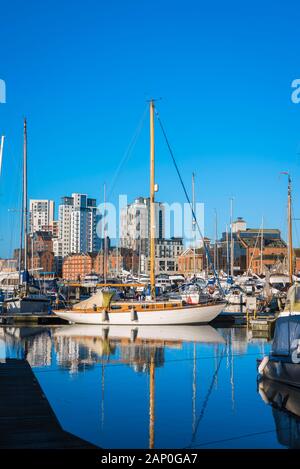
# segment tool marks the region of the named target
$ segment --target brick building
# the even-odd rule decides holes
[[[102,277],[115,277],[117,274],[122,272],[122,269],[136,273],[138,272],[138,268],[139,258],[136,252],[126,248],[110,248],[105,256],[103,250],[98,253],[90,253],[72,254],[64,258],[62,269],[62,276],[65,280],[80,281],[84,280],[84,276],[94,273]]]
[[[264,229],[261,233],[261,229],[252,229],[246,228],[246,224],[243,219],[238,219],[233,225],[234,259],[234,269],[235,273],[243,273],[249,269],[256,274],[265,273],[266,269],[271,270],[274,265],[285,262],[287,254],[287,244],[281,237],[281,232],[277,229]],[[223,233],[222,237],[218,242],[218,256],[220,269],[226,270],[230,270],[230,251],[230,236],[226,237],[226,233]],[[262,247],[262,269],[261,266],[261,245]]]
[[[187,276],[193,275],[195,271],[197,273],[203,271],[204,267],[203,254],[203,248],[196,248],[194,253],[194,248],[188,248],[183,251],[181,255],[178,256],[178,273]]]

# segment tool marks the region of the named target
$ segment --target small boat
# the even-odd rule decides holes
[[[235,286],[231,287],[228,293],[225,297],[229,305],[242,305],[246,303],[246,295],[242,288],[238,286]]]
[[[265,378],[278,381],[293,386],[300,387],[300,285],[296,284],[289,288],[284,312],[280,313],[276,321],[273,343],[270,355],[263,358],[259,363],[258,370],[260,378]]]
[[[191,304],[196,305],[200,303],[200,290],[198,286],[193,284],[186,284],[179,288],[179,293],[181,300],[188,304]]]
[[[46,295],[38,294],[32,294],[28,294],[23,296],[23,297],[19,295],[5,300],[4,305],[5,312],[8,314],[26,314],[45,313],[49,313],[50,301]]]

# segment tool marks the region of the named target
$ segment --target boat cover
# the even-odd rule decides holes
[[[293,352],[297,354],[298,344],[300,344],[300,314],[298,315],[294,315],[278,317],[276,323],[274,336],[271,355],[290,357],[291,359]]]
[[[299,312],[300,314],[300,286],[299,284],[295,284],[289,288],[287,296],[286,303],[284,311],[287,312]]]
[[[73,306],[73,310],[88,310],[92,309],[96,307],[102,307],[106,308],[109,307],[112,298],[114,294],[114,292],[109,291],[105,291],[99,290],[93,295],[89,298],[76,304]]]

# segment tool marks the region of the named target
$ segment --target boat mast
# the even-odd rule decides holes
[[[155,221],[155,166],[154,139],[154,100],[151,100],[150,103],[150,275],[151,295],[151,299],[155,300],[155,241],[156,232]]]
[[[28,233],[28,225],[27,221],[28,215],[28,202],[27,197],[28,199],[27,190],[27,122],[25,117],[24,122],[24,139],[23,156],[24,160],[23,165],[23,213],[24,211],[23,220],[24,226],[23,230],[24,234],[24,281],[26,294],[28,287],[28,273],[27,275],[28,267],[27,263],[28,249],[28,245],[27,241]]]
[[[234,243],[232,226],[233,222],[233,198],[231,198],[230,201],[230,238],[231,252],[230,256],[231,264],[231,275],[233,278],[234,272]]]
[[[150,386],[149,393],[149,445],[149,449],[153,449],[154,448],[155,428],[155,350],[154,350],[152,351],[151,351],[149,371],[150,382],[149,385]]]
[[[193,215],[192,224],[192,230],[194,235],[193,238],[193,245],[194,243],[193,250],[193,261],[194,273],[194,277],[196,277],[196,225],[195,227],[196,221]],[[192,202],[193,212],[195,215],[195,175],[193,171],[192,176]]]
[[[227,278],[229,275],[229,245],[228,230],[228,226],[226,223],[226,262]]]
[[[292,190],[291,185],[291,179],[289,173],[288,176],[288,249],[289,247],[288,253],[289,275],[289,280],[291,285],[293,282],[293,255],[292,234],[292,198],[291,194]]]
[[[217,211],[215,208],[215,236],[214,253],[214,264],[217,272],[219,271],[219,267],[218,250],[218,240],[217,242],[218,234],[218,224],[217,215]]]
[[[0,151],[0,175],[1,177],[2,165],[3,152],[4,144],[5,136],[1,136]]]
[[[103,216],[104,222],[103,230],[104,236],[104,242],[103,261],[103,272],[104,282],[106,285],[107,281],[107,250],[106,223],[105,219],[106,215],[106,185],[104,182],[104,218]]]
[[[262,220],[261,235],[261,241],[260,258],[260,274],[264,273],[263,272],[263,238],[264,240],[263,235],[264,231],[263,230],[263,225],[264,221],[262,216]]]

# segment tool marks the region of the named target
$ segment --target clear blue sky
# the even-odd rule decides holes
[[[83,1],[49,0],[11,0],[1,4],[0,31],[0,78],[5,80],[7,88],[7,104],[0,104],[0,134],[6,134],[3,171],[0,183],[0,256],[7,256],[18,243],[18,213],[7,210],[20,207],[20,169],[22,153],[22,118],[26,115],[28,120],[29,194],[30,198],[52,198],[58,203],[61,196],[76,192],[84,192],[100,199],[104,181],[109,185],[134,133],[145,107],[145,100],[152,96],[164,98],[157,104],[186,183],[190,185],[191,173],[195,170],[197,199],[205,203],[205,235],[213,236],[214,208],[218,210],[220,232],[229,218],[229,197],[235,197],[234,215],[245,217],[249,226],[259,226],[263,214],[266,226],[286,230],[286,178],[278,175],[281,170],[291,170],[294,187],[294,216],[300,218],[300,194],[299,187],[300,165],[300,106],[291,102],[291,81],[300,77],[299,38],[300,6],[298,1],[239,1],[235,0],[208,2],[200,0],[87,0]],[[113,202],[117,191],[128,194],[129,199],[148,193],[148,125],[147,120],[137,144],[121,173],[111,197]],[[184,199],[167,151],[157,128],[157,181],[160,185],[159,200],[171,202]],[[295,229],[295,244],[300,245]]]

